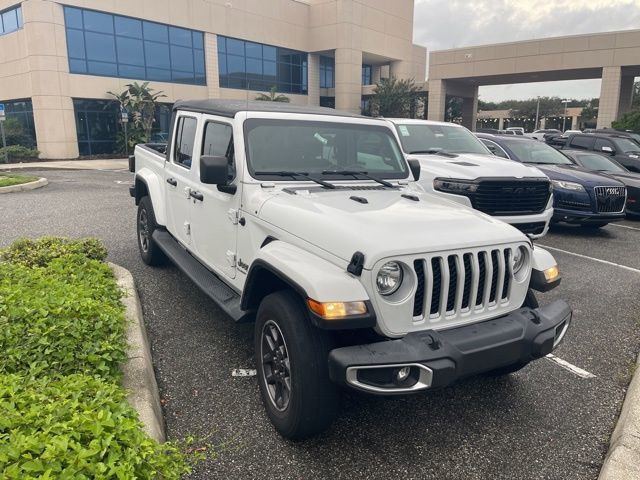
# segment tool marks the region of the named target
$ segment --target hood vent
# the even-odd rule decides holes
[[[468,162],[462,161],[458,161],[456,162],[447,162],[449,163],[462,166],[466,166],[471,167],[477,166],[479,165]]]

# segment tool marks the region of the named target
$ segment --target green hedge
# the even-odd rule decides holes
[[[73,240],[47,237],[39,240],[20,240],[0,253],[0,478],[17,479],[40,478],[105,478],[176,479],[190,470],[186,458],[174,444],[160,445],[144,434],[136,413],[125,401],[125,392],[119,385],[120,365],[126,358],[125,320],[120,291],[109,267],[102,261],[106,256],[106,249],[97,239]]]

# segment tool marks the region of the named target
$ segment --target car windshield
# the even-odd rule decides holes
[[[533,140],[502,140],[506,145],[514,154],[516,159],[524,163],[541,164],[554,164],[559,165],[572,163],[569,159],[552,147],[540,142]]]
[[[452,153],[474,153],[487,155],[491,154],[486,147],[470,132],[466,129],[462,127],[446,125],[418,124],[400,124],[396,126],[402,145],[403,149],[406,153],[420,152],[441,151]]]
[[[391,130],[384,125],[356,124],[322,121],[279,120],[274,119],[253,118],[245,121],[246,152],[249,171],[256,179],[275,176],[283,177],[283,172],[295,172],[307,174],[314,177],[346,179],[339,171],[365,173],[371,176],[395,179],[408,178],[408,167]],[[289,180],[305,180],[302,176],[287,175]]]
[[[640,144],[639,144],[632,140],[627,138],[616,138],[616,142],[617,146],[621,151],[625,153],[636,152],[640,152]]]
[[[591,154],[578,154],[577,157],[578,162],[584,167],[591,170],[602,171],[619,172],[623,172],[626,170],[609,159],[601,155]]]

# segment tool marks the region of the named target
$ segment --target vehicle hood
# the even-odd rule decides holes
[[[522,233],[509,225],[456,203],[428,194],[406,189],[362,190],[349,189],[329,190],[314,187],[305,189],[287,189],[267,195],[257,213],[261,219],[348,262],[357,250],[365,254],[365,268],[372,268],[373,264],[383,258],[394,256],[527,241]],[[365,198],[368,203],[361,203],[349,197]],[[403,198],[403,194],[415,196],[419,201]]]
[[[409,155],[408,158],[415,158],[419,160],[423,172],[434,178],[450,178],[470,180],[474,180],[479,178],[496,177],[537,178],[545,178],[544,174],[534,166],[526,165],[521,163],[491,155],[471,154],[458,154],[454,159],[435,154],[428,155]]]
[[[629,172],[598,172],[605,176],[611,177],[623,183],[628,186],[631,186],[640,188],[640,174]]]
[[[547,175],[551,180],[559,180],[575,182],[587,186],[607,186],[605,185],[619,186],[620,182],[607,175],[597,172],[590,171],[575,165],[537,165],[539,169]]]

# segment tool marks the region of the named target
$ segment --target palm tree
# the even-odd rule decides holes
[[[259,93],[255,98],[255,100],[260,101],[269,101],[274,102],[289,103],[290,99],[284,95],[280,94],[277,94],[276,90],[276,86],[273,86],[270,90],[269,94]]]
[[[156,92],[154,89],[149,87],[149,82],[145,82],[141,84],[135,82],[126,86],[126,90],[119,94],[108,92],[107,93],[115,98],[123,109],[125,107],[132,116],[134,126],[142,130],[147,140],[151,137],[151,133],[155,119],[155,112],[159,98],[166,97],[161,91]]]

